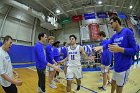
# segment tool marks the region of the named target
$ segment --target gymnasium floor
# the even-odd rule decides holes
[[[37,74],[35,70],[35,67],[32,67],[28,68],[19,68],[15,70],[20,74],[20,76],[23,81],[23,85],[20,87],[18,87],[18,93],[37,93]],[[83,76],[84,78],[82,80],[82,84],[81,84],[82,86],[80,91],[76,93],[110,93],[110,91],[111,85],[107,86],[107,90],[106,91],[102,91],[98,90],[98,87],[102,85],[103,84],[98,82],[98,81],[100,78],[100,72],[96,71],[92,72],[83,72]],[[140,76],[139,78],[140,72],[140,62],[139,65],[136,65],[131,68],[131,72],[129,78],[129,80],[124,88],[124,89],[123,93],[140,93],[140,91],[138,92],[137,92],[140,88]],[[64,73],[61,73],[60,76],[61,78],[62,76],[61,83],[57,83],[58,88],[56,89],[52,89],[48,87],[48,78],[46,78],[46,85],[47,93],[65,93],[66,80],[64,78]],[[72,90],[74,91],[76,88],[75,80],[74,79],[72,86]],[[0,93],[4,93],[1,87],[0,88]],[[45,77],[48,77],[48,73],[47,76]],[[71,92],[73,93],[75,92]],[[112,76],[112,73],[111,74]]]

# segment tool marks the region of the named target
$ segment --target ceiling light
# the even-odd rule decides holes
[[[134,7],[132,5],[128,7],[131,9]]]
[[[58,15],[60,12],[60,10],[57,9],[56,12]]]
[[[102,1],[99,1],[98,4],[102,4]]]

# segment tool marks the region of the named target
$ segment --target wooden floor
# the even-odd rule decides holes
[[[38,80],[36,71],[34,71],[30,69],[26,68],[21,68],[23,69],[16,69],[16,70],[20,75],[20,76],[23,81],[23,85],[20,87],[18,87],[18,93],[37,93],[37,80]],[[99,72],[85,72],[83,73],[84,79],[83,77],[82,82],[81,86],[82,84],[81,90],[77,93],[94,93],[94,91],[100,93],[110,93],[110,90],[111,86],[107,86],[107,90],[106,91],[102,91],[98,90],[98,87],[102,85],[102,83],[99,83],[98,80],[100,79]],[[140,93],[140,91],[138,92],[137,92],[140,88],[140,66],[136,66],[138,67],[131,69],[131,74],[130,72],[129,80],[125,86],[124,89],[123,93]],[[65,88],[66,84],[66,80],[65,79],[61,79],[61,83],[57,83],[58,88],[57,89],[53,89],[49,88],[48,83],[48,77],[46,80],[46,87],[47,93],[67,93],[65,92],[66,86]],[[72,86],[72,90],[76,89],[76,85],[74,80],[73,82]],[[2,88],[1,87],[0,85],[0,93],[4,93]],[[64,74],[62,73],[59,75],[64,78]]]

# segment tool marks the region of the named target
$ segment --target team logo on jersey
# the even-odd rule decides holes
[[[69,54],[79,54],[76,52],[69,52]]]

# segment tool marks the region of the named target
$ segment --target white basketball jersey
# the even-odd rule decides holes
[[[72,49],[70,45],[68,48],[68,66],[81,66],[80,58],[81,60],[80,51],[80,45],[77,45],[75,49]]]

